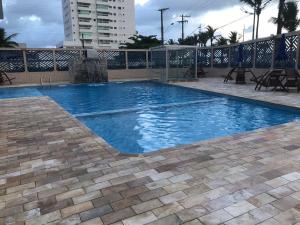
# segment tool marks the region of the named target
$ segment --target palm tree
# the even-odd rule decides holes
[[[271,21],[275,24],[276,24],[284,28],[289,32],[296,31],[297,28],[300,24],[300,20],[297,16],[299,12],[299,10],[298,6],[296,2],[287,2],[286,4],[285,2],[283,9],[281,13],[281,17],[279,19],[277,18],[271,18]],[[280,22],[280,25],[279,24]],[[281,34],[281,31],[280,32]]]
[[[233,31],[231,31],[229,36],[229,40],[230,44],[233,44],[238,43],[238,33]]]
[[[283,17],[282,13],[283,14],[285,4],[285,0],[279,0],[278,14],[277,19],[278,17],[277,26],[277,34],[281,34],[282,32],[283,25],[283,21],[281,20],[283,20],[282,15]]]
[[[259,21],[262,10],[266,8],[265,7],[273,0],[240,0],[241,2],[246,4],[252,8],[254,9],[254,13],[255,13],[257,18],[256,25],[256,39],[258,38],[259,24],[260,21]]]
[[[206,32],[208,37],[208,41],[209,39],[210,41],[211,46],[213,46],[213,41],[216,39],[215,34],[217,30],[218,29],[215,29],[211,26],[207,26],[206,29],[207,31]]]
[[[18,43],[17,43],[13,41],[11,40],[17,36],[16,32],[15,34],[10,34],[12,35],[7,36],[4,28],[0,28],[0,47],[13,48],[18,46]]]
[[[220,36],[217,41],[217,45],[220,46],[227,45],[228,43],[228,39],[222,36]]]
[[[201,32],[200,34],[199,32],[198,39],[198,40],[200,47],[206,47],[206,45],[209,39],[208,34],[207,32]]]

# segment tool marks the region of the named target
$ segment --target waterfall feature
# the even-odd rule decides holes
[[[71,62],[69,73],[72,78],[74,83],[95,83],[108,82],[107,60],[99,57],[96,50],[87,50],[86,55],[86,57],[83,57],[77,60]]]

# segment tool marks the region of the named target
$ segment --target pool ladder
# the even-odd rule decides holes
[[[45,77],[41,76],[40,80],[40,84],[43,88],[44,87],[46,83],[45,83],[43,78]],[[51,88],[51,82],[52,84],[51,77],[50,75],[48,78],[48,84],[47,82],[49,88],[50,86]]]

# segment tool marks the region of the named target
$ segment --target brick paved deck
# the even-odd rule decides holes
[[[101,139],[93,134],[50,99],[43,97],[12,100],[0,100],[0,224],[26,224],[30,225],[51,224],[98,224],[131,225],[156,224],[160,225],[239,224],[286,225],[300,223],[300,122],[296,122],[243,134],[171,149],[137,157],[121,156]],[[206,89],[214,88],[207,80]],[[185,83],[185,85],[199,86],[199,83]],[[294,103],[293,98],[284,97]]]

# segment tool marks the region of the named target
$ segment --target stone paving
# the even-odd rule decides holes
[[[300,224],[300,122],[296,122],[228,137],[178,147],[140,156],[132,156],[120,154],[82,125],[53,101],[47,97],[0,100],[0,224],[14,224],[39,225],[43,224],[122,225],[175,225],[179,224],[190,225],[216,224],[239,225],[257,224],[266,225],[279,225]],[[213,81],[203,81],[183,84],[190,86],[213,90]],[[229,84],[227,88],[219,89],[223,85],[215,86],[215,90],[242,93],[234,88],[240,88]],[[294,98],[288,98],[285,94],[277,93],[289,100],[285,104],[296,104]],[[245,95],[251,92],[251,86],[244,86],[245,90]],[[260,96],[261,94],[252,91],[252,95]],[[280,98],[274,94],[273,101]]]

